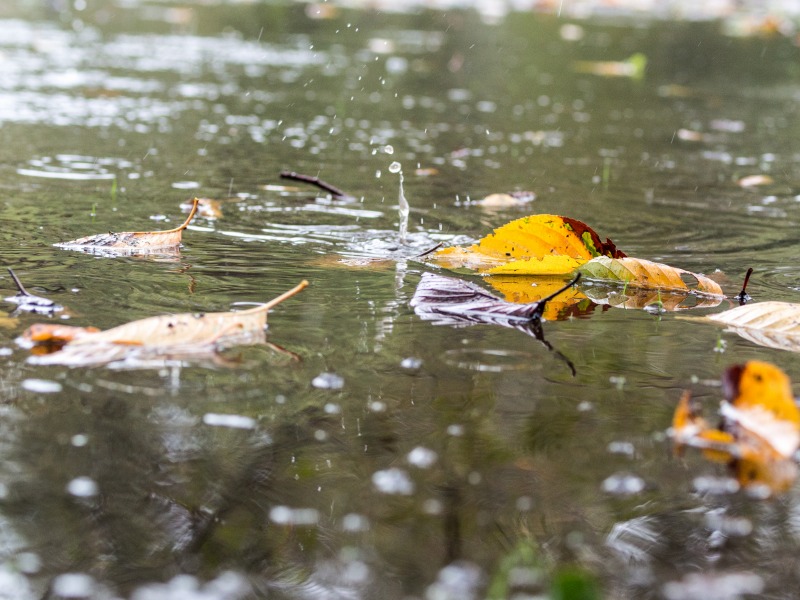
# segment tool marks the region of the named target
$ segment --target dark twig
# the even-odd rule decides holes
[[[436,250],[443,246],[443,242],[439,242],[439,243],[430,248],[415,256],[412,258],[422,258],[430,254]]]
[[[741,292],[736,296],[737,299],[740,305],[744,305],[753,298],[746,292],[746,288],[748,284],[750,278],[753,272],[753,268],[751,267],[747,270],[746,274]]]
[[[335,197],[349,197],[349,194],[322,180],[317,177],[297,173],[288,171],[283,171],[279,174],[281,178],[311,184],[329,193]]]
[[[11,268],[7,268],[7,269],[13,280],[19,292],[19,295],[26,296],[33,296],[25,288]]]

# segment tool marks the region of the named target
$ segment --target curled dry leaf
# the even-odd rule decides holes
[[[744,364],[732,366],[726,372],[722,379],[725,398],[720,407],[721,424],[719,428],[712,428],[691,403],[690,394],[685,392],[676,408],[670,433],[677,451],[688,445],[700,449],[707,459],[731,465],[740,484],[745,488],[764,487],[770,492],[784,491],[792,485],[797,473],[797,466],[792,458],[800,445],[800,412],[794,400],[789,379],[783,371],[768,362],[750,361]]]
[[[729,330],[754,343],[763,346],[796,352],[800,352],[800,304],[774,301],[750,303],[720,313],[707,316],[703,319],[726,325]]]
[[[613,258],[602,256],[587,262],[579,267],[579,271],[589,279],[623,283],[627,286],[670,291],[691,292],[722,298],[724,296],[721,288],[716,282],[706,276],[689,272],[679,268],[646,260],[629,257]]]
[[[129,254],[158,252],[171,250],[176,248],[181,244],[182,232],[190,223],[198,209],[199,200],[195,198],[192,203],[191,211],[184,223],[174,229],[162,231],[108,233],[93,235],[53,245],[61,248],[111,254]]]
[[[578,220],[556,215],[541,214],[524,217],[510,222],[496,229],[490,234],[469,247],[451,247],[442,249],[430,255],[430,261],[449,269],[468,268],[487,274],[540,275],[569,274],[582,264],[596,256],[625,257],[608,238],[604,243],[592,228]]]
[[[61,350],[42,356],[32,356],[29,361],[38,364],[58,364],[70,366],[91,366],[131,358],[153,358],[158,356],[175,354],[182,355],[211,354],[218,347],[250,342],[262,334],[267,322],[267,314],[270,309],[301,291],[309,284],[306,280],[294,288],[266,303],[241,312],[193,313],[156,316],[135,321],[104,331],[91,328],[70,327],[58,324],[38,324],[30,326],[23,334],[20,341],[29,345],[48,343],[65,344]]]

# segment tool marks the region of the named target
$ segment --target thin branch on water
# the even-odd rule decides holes
[[[349,197],[350,195],[336,187],[324,181],[317,177],[301,174],[291,171],[283,171],[279,174],[281,178],[310,184],[319,188],[329,193],[335,197]]]

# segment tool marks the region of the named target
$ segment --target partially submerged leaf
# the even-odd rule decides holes
[[[156,316],[127,323],[105,331],[82,328],[53,325],[33,325],[23,334],[21,341],[25,343],[66,343],[62,349],[52,354],[31,357],[29,361],[38,364],[59,364],[71,366],[87,366],[107,363],[132,357],[152,357],[175,354],[180,356],[212,353],[219,346],[243,343],[263,333],[267,318],[267,313],[271,308],[305,288],[309,283],[304,281],[294,288],[266,303],[244,311],[197,314],[192,313]]]
[[[678,450],[687,445],[700,449],[709,460],[731,464],[741,485],[745,487],[765,485],[773,492],[789,489],[798,471],[792,458],[800,445],[800,412],[794,400],[789,379],[785,373],[770,363],[758,361],[751,361],[728,368],[722,380],[725,399],[720,405],[721,426],[715,429],[691,406],[689,392],[684,393],[676,409],[670,433]]]
[[[18,290],[18,292],[15,296],[7,297],[4,300],[18,305],[18,311],[23,311],[51,315],[57,312],[63,311],[64,307],[49,299],[44,297],[34,295],[28,292],[22,284],[12,269],[8,267],[8,271]]]
[[[506,301],[515,303],[528,304],[540,301],[544,298],[550,297],[559,290],[563,290],[546,302],[542,316],[544,320],[559,320],[574,316],[581,316],[589,313],[594,309],[595,303],[588,298],[578,285],[569,288],[563,291],[564,281],[563,277],[544,277],[509,275],[490,275],[484,280],[503,295]]]
[[[673,291],[692,292],[723,298],[722,290],[716,282],[706,276],[689,272],[675,267],[642,259],[629,257],[615,258],[600,256],[580,266],[579,271],[589,279],[622,283],[632,287]],[[690,280],[688,285],[685,279]]]
[[[563,216],[540,214],[517,219],[498,228],[475,244],[465,248],[457,247],[443,248],[430,256],[433,262],[450,269],[466,267],[488,274],[544,275],[572,273],[578,266],[594,257],[605,255],[615,257],[625,257],[610,240],[602,241],[596,232],[583,222]]]
[[[420,317],[438,324],[461,326],[476,324],[496,324],[516,328],[531,334],[530,323],[539,322],[547,302],[572,286],[575,280],[560,288],[538,302],[523,304],[507,302],[497,297],[475,284],[458,279],[431,273],[424,273],[412,299],[410,305]]]
[[[66,242],[53,244],[57,247],[68,249],[115,254],[147,253],[175,249],[181,244],[182,232],[188,226],[198,209],[199,200],[195,198],[192,203],[191,211],[184,223],[174,229],[162,231],[107,233],[89,236]]]
[[[759,345],[796,352],[800,352],[800,304],[774,301],[761,302],[745,304],[723,312],[707,316],[705,319],[726,325],[728,329],[749,340]]]

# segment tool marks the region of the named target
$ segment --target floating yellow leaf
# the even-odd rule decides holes
[[[567,274],[572,272],[581,264],[597,256],[606,255],[616,257],[625,257],[610,240],[602,241],[595,231],[581,221],[557,215],[541,214],[517,219],[498,228],[475,244],[466,248],[456,247],[444,248],[431,255],[430,260],[449,269],[467,268],[493,274],[538,275]]]
[[[623,283],[629,286],[651,289],[657,289],[671,291],[692,292],[722,297],[723,293],[719,285],[708,277],[663,264],[630,257],[616,258],[601,256],[590,261],[580,266],[579,271],[590,279]]]

